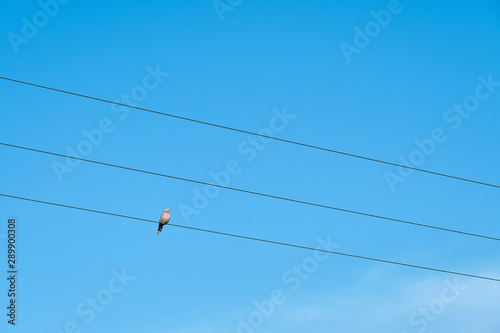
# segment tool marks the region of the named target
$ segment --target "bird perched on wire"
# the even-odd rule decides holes
[[[159,225],[158,229],[157,234],[161,234],[163,226],[167,224],[170,220],[170,217],[169,208],[166,208],[162,215],[161,216],[159,221]]]

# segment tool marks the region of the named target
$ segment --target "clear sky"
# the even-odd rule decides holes
[[[500,66],[500,5],[499,1],[265,1],[261,0],[179,1],[82,1],[28,0],[1,3],[0,75],[182,116],[397,163],[404,160],[416,167],[499,185]],[[6,272],[7,218],[17,219],[18,292],[16,328],[6,322],[8,280],[1,282],[1,332],[135,332],[158,333],[210,332],[384,332],[499,332],[499,283],[256,242],[167,226],[159,236],[155,224],[0,197],[2,277]],[[0,80],[2,103],[0,127],[1,142],[97,160],[207,182],[219,181],[234,187],[500,238],[499,189],[416,172],[275,141],[262,141],[243,134]],[[0,193],[157,220],[167,206],[171,209],[172,223],[478,275],[499,278],[500,243],[335,211],[204,186],[1,146]]]

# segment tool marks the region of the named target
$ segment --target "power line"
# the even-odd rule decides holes
[[[66,156],[61,154],[42,150],[0,142],[0,145],[8,147],[56,156],[69,158],[105,166],[152,175],[204,185],[211,186],[234,191],[270,198],[296,203],[317,207],[349,213],[364,216],[421,227],[454,233],[491,240],[500,241],[500,238],[467,232],[430,225],[399,219],[378,215],[352,210],[326,205],[300,200],[294,199],[237,188],[211,183],[180,177],[139,169],[108,163],[82,158],[70,156]]]
[[[345,152],[314,145],[304,143],[296,141],[279,138],[258,133],[218,124],[181,116],[135,106],[95,97],[78,93],[28,82],[0,76],[0,79],[49,90],[76,96],[84,98],[112,104],[131,108],[143,111],[157,114],[195,123],[201,124],[218,128],[252,135],[287,143],[328,152],[379,163],[403,168],[439,176],[477,184],[496,188],[500,188],[500,185],[493,184],[456,176],[408,166],[355,154]]]
[[[169,223],[167,226],[175,227],[198,231],[226,236],[255,241],[296,248],[323,252],[342,256],[379,262],[396,265],[450,274],[499,282],[500,282],[500,279],[489,277],[464,273],[417,265],[369,257],[351,254],[323,249],[319,249],[305,246],[253,237],[211,230],[173,224]],[[0,196],[21,200],[50,205],[67,208],[117,217],[131,219],[145,222],[158,223],[157,221],[126,215],[113,213],[97,210],[80,207],[61,204],[28,198],[4,194],[0,193]]]

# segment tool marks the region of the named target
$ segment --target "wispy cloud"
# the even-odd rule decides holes
[[[311,330],[329,327],[333,330],[345,330],[355,332],[361,331],[407,333],[440,332],[443,328],[452,329],[456,333],[468,333],[472,331],[486,333],[498,333],[500,326],[500,320],[498,316],[500,292],[500,284],[490,281],[480,280],[442,275],[429,279],[414,279],[403,285],[391,287],[384,286],[380,289],[372,288],[366,285],[357,289],[352,288],[343,291],[335,290],[313,297],[307,295],[308,300],[314,298],[322,300],[313,304],[299,300],[292,302],[282,309],[281,316],[288,321],[301,325],[310,326]],[[499,276],[500,272],[484,272],[484,276]],[[371,275],[380,275],[378,271]]]

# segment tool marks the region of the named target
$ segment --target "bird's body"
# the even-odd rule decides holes
[[[158,229],[157,234],[161,234],[163,226],[167,224],[170,220],[169,208],[166,208],[162,215],[160,216],[159,225]]]

